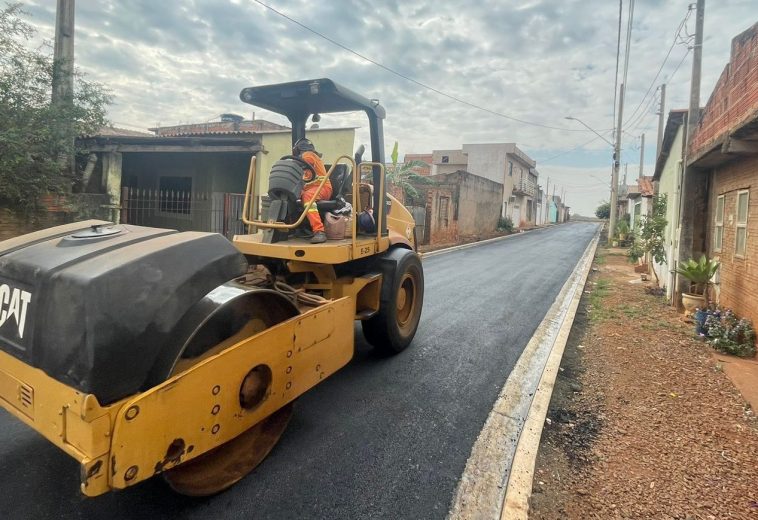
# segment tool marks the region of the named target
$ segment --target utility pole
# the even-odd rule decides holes
[[[52,91],[52,100],[54,104],[62,102],[70,102],[73,97],[73,75],[74,53],[74,32],[75,0],[57,0],[57,5],[54,50],[54,69]]]
[[[696,216],[694,200],[699,176],[694,176],[688,163],[689,159],[689,147],[700,117],[700,91],[705,0],[697,0],[696,9],[696,23],[689,107],[687,118],[687,125],[685,137],[685,149],[684,170],[681,189],[680,204],[681,209],[679,227],[678,260],[684,261],[694,255],[694,227]],[[682,282],[680,275],[677,279],[677,293],[681,292]]]
[[[58,109],[71,106],[73,102],[74,33],[74,22],[75,4],[74,0],[57,0],[52,87],[52,94],[51,99],[53,107]],[[64,110],[62,118],[58,118],[57,128],[61,135],[72,135],[71,140],[67,143],[66,148],[59,153],[59,160],[63,175],[73,176],[75,169],[74,137],[71,130],[72,122],[68,111]]]
[[[663,135],[664,129],[665,107],[666,84],[665,83],[660,86],[661,96],[659,109],[658,116],[659,114],[658,128],[657,143],[656,158],[660,155],[662,147]]]
[[[611,187],[610,216],[608,234],[608,242],[611,243],[615,229],[617,216],[618,192],[618,185],[620,158],[621,140],[621,134],[623,118],[624,92],[624,85],[623,82],[620,86],[619,98],[618,119],[614,145],[613,164]]]
[[[644,155],[645,135],[643,132],[641,135],[640,157],[639,178],[641,179],[643,176]]]
[[[688,113],[685,146],[685,164],[681,195],[682,202],[687,201],[685,212],[681,215],[681,232],[679,258],[688,258],[693,255],[694,229],[694,215],[693,210],[694,204],[690,204],[693,188],[692,184],[694,180],[688,162],[689,148],[691,140],[699,120],[700,90],[702,59],[702,49],[705,0],[697,0],[696,9],[696,23],[689,108]]]

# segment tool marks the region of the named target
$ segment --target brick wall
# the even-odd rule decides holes
[[[719,283],[716,287],[716,293],[720,304],[734,309],[738,316],[749,318],[758,325],[758,156],[752,156],[728,164],[713,171],[709,200],[708,249],[710,256],[718,258],[721,262]],[[746,253],[745,258],[736,257],[735,250],[737,190],[749,189]],[[721,195],[725,196],[723,243],[721,252],[714,251],[714,232],[717,197]]]
[[[758,111],[758,22],[749,29],[734,38],[732,44],[730,61],[726,66],[709,99],[697,128],[691,141],[690,156],[695,157],[747,120],[755,116]]]
[[[455,188],[451,186],[436,186],[428,189],[427,194],[427,207],[430,208],[430,218],[429,241],[430,245],[451,244],[458,242],[458,221],[454,218],[456,211],[456,198]],[[447,218],[443,219],[443,203],[447,210],[446,212]]]
[[[27,233],[67,223],[83,220],[91,219],[112,220],[112,212],[107,206],[109,196],[100,194],[71,194],[67,196],[61,195],[47,195],[41,198],[40,202],[41,210],[31,214],[25,214],[13,211],[7,208],[0,208],[0,241]]]

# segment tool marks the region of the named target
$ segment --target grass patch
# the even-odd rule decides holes
[[[610,280],[602,278],[597,280],[590,294],[591,321],[598,322],[605,320],[613,315],[613,311],[603,304],[604,301],[610,292]]]
[[[626,316],[630,318],[635,318],[641,316],[640,309],[629,305],[623,304],[619,306],[619,310]]]

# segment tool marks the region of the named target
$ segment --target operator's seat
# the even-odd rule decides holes
[[[345,201],[344,196],[346,191],[350,191],[352,180],[352,176],[347,164],[337,164],[334,169],[330,177],[330,182],[332,186],[332,197],[328,200],[321,200],[316,203],[320,213],[336,210],[345,206]],[[325,167],[328,171],[331,166],[326,164]]]

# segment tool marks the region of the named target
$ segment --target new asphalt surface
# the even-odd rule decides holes
[[[195,499],[174,495],[158,477],[121,492],[90,499],[79,494],[79,464],[2,410],[0,418],[0,518],[17,519],[84,518],[190,518],[195,519],[278,518],[355,518],[420,519],[445,517],[471,449],[508,374],[597,229],[593,223],[572,223],[522,234],[500,241],[424,259],[426,293],[420,327],[412,345],[402,354],[386,359],[373,354],[356,326],[356,355],[348,366],[298,399],[290,426],[270,455],[252,474],[226,492],[211,498]]]

